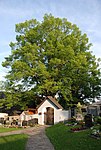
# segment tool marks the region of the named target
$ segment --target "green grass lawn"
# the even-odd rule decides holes
[[[24,134],[21,134],[17,135],[13,135],[2,137],[0,137],[0,150],[25,150],[25,146],[27,141],[28,136]]]
[[[99,140],[95,139],[90,137],[91,130],[89,129],[87,130],[74,133],[70,131],[70,129],[71,127],[66,126],[63,124],[59,124],[52,126],[46,129],[46,134],[49,138],[52,143],[53,143],[55,150],[101,150],[101,139]]]
[[[12,128],[0,127],[0,133],[7,132],[8,132],[21,129],[22,128]]]

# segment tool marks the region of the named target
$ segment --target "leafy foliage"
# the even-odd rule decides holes
[[[89,42],[86,34],[82,34],[78,27],[76,25],[69,22],[65,18],[61,19],[60,18],[56,18],[50,14],[50,15],[45,14],[43,20],[41,23],[34,19],[16,25],[16,30],[17,34],[15,43],[11,42],[10,44],[11,50],[11,55],[10,55],[4,59],[6,60],[2,63],[3,67],[9,68],[9,71],[6,77],[8,81],[9,85],[9,90],[16,90],[20,92],[24,92],[33,91],[34,95],[49,95],[53,96],[58,92],[59,97],[63,99],[64,103],[71,102],[71,103],[75,102],[82,101],[87,98],[93,98],[99,96],[101,88],[100,85],[100,74],[99,63],[89,50],[91,45]],[[17,102],[16,97],[15,100]]]

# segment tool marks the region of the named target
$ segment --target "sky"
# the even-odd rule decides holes
[[[101,0],[0,0],[0,82],[2,79],[3,81],[8,69],[3,68],[1,64],[5,60],[4,58],[11,54],[11,50],[9,46],[10,42],[14,42],[16,38],[15,25],[16,24],[32,19],[37,19],[38,21],[42,21],[44,14],[51,14],[56,17],[63,18],[67,18],[68,21],[71,22],[79,27],[82,32],[82,33],[86,33],[89,39],[89,40],[93,45],[90,49],[97,58],[101,58],[101,9]]]

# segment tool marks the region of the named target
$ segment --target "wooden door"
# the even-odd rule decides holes
[[[46,124],[49,125],[53,125],[54,123],[54,109],[50,107],[49,107],[45,110],[47,110],[46,117]]]

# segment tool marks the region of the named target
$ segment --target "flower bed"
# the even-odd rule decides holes
[[[84,130],[88,129],[86,128],[88,127],[78,127],[76,128],[72,128],[71,131],[74,132],[78,132]]]

